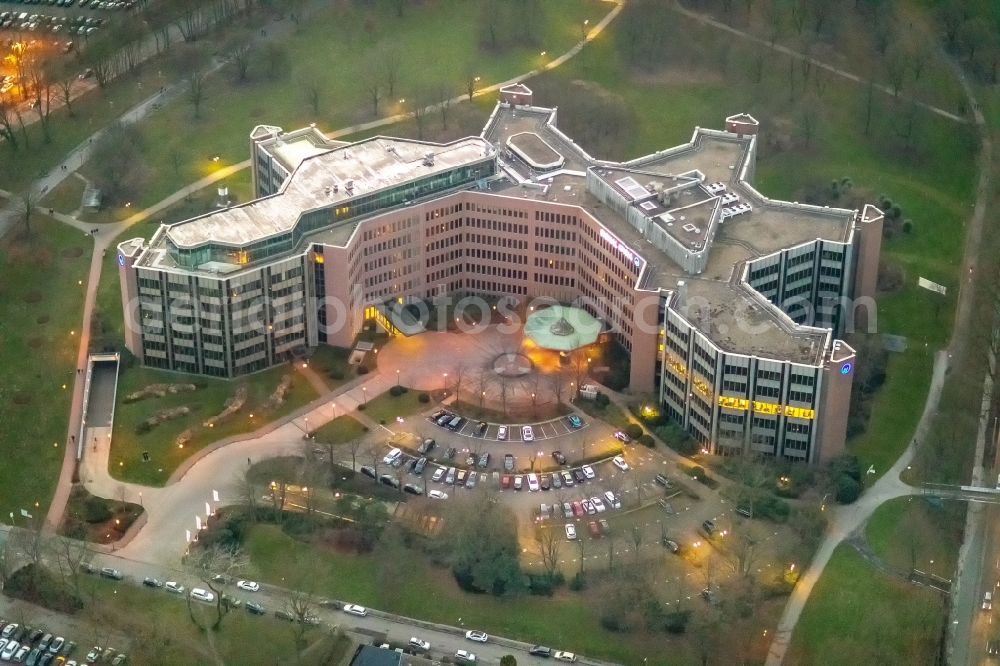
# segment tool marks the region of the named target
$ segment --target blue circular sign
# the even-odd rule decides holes
[[[119,254],[118,257],[118,262],[119,266],[124,267],[125,265],[125,258],[123,254]]]
[[[852,363],[848,362],[842,365],[840,371],[841,374],[846,375],[851,372],[853,367]]]

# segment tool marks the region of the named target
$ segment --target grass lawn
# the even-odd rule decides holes
[[[881,505],[869,519],[866,529],[866,537],[873,551],[886,562],[903,570],[916,569],[950,579],[954,577],[959,545],[962,540],[965,512],[964,503],[949,503],[938,507],[919,497],[904,497],[894,499]]]
[[[595,401],[580,398],[575,402],[575,406],[582,411],[593,418],[601,420],[619,429],[624,429],[632,422],[627,414],[616,404],[610,403],[602,407],[598,405]]]
[[[383,609],[426,620],[458,625],[460,617],[464,625],[503,635],[629,664],[642,663],[643,657],[655,655],[663,640],[640,641],[636,638],[607,632],[598,625],[600,603],[585,603],[585,596],[563,591],[552,598],[527,596],[509,599],[463,593],[457,586],[448,570],[432,567],[423,556],[408,552],[404,570],[389,556],[376,551],[370,555],[353,555],[307,546],[295,541],[273,526],[255,526],[245,546],[260,579],[279,582],[293,570],[309,577],[317,594]]]
[[[91,643],[107,644],[107,626],[130,637],[134,642],[132,646],[120,646],[129,650],[129,663],[154,663],[165,666],[213,663],[242,664],[288,663],[294,653],[294,625],[266,616],[255,616],[237,608],[225,616],[221,629],[208,637],[197,629],[190,618],[185,598],[164,592],[87,576],[83,580],[87,596],[92,590],[98,602],[82,613],[83,625],[94,624],[93,635],[69,637],[78,642],[84,654]],[[316,666],[338,663],[339,658],[331,659],[331,655],[342,656],[349,645],[349,639],[332,637],[328,631],[318,627],[308,631],[305,636],[308,645],[300,663]],[[215,605],[194,602],[193,610],[199,621],[211,624],[215,617]]]
[[[815,588],[798,622],[785,662],[799,666],[854,666],[858,664],[933,664],[942,621],[943,600],[939,593],[877,572],[849,545],[839,545]]]
[[[250,432],[299,408],[317,397],[311,386],[287,366],[281,366],[237,380],[231,381],[186,375],[139,367],[126,368],[119,378],[119,399],[116,410],[110,465],[112,475],[122,480],[153,485],[162,485],[176,468],[193,453],[211,443],[227,437]],[[127,403],[121,398],[154,383],[195,383],[202,387],[193,392],[181,393]],[[224,410],[224,403],[234,395],[241,384],[247,384],[248,396],[244,407],[228,420],[211,428],[202,427],[202,421]],[[192,411],[185,416],[162,423],[145,434],[137,434],[136,426],[160,410],[187,405]],[[281,407],[268,409],[265,405],[284,375],[293,372],[292,386]],[[192,439],[181,448],[176,443],[176,437],[189,428],[195,428]],[[142,462],[143,451],[149,451],[150,462]]]
[[[82,198],[85,188],[85,183],[80,179],[71,175],[39,201],[39,206],[51,208],[58,212],[69,214],[80,208]]]
[[[75,374],[84,287],[78,284],[86,279],[92,248],[90,239],[74,229],[43,216],[34,215],[30,235],[24,236],[22,227],[14,229],[0,244],[0,361],[4,378],[0,394],[0,429],[3,440],[4,463],[0,466],[0,516],[34,506],[32,513],[44,515],[57,480],[64,453],[72,388]]]
[[[538,42],[493,52],[479,49],[479,21],[483,1],[446,0],[410,5],[403,17],[397,17],[391,3],[374,3],[363,12],[332,5],[312,13],[298,31],[284,41],[292,71],[270,80],[258,63],[250,66],[249,81],[237,85],[227,70],[210,78],[199,119],[194,119],[191,105],[183,98],[170,103],[144,123],[149,179],[140,203],[147,205],[207,174],[213,166],[233,164],[248,159],[247,138],[253,126],[264,123],[294,129],[314,122],[326,132],[375,118],[365,86],[358,85],[358,80],[383,76],[366,72],[382,62],[382,52],[395,52],[399,61],[398,80],[391,95],[384,89],[378,115],[385,116],[405,112],[418,102],[427,105],[436,102],[439,88],[447,91],[449,98],[462,94],[469,76],[480,76],[479,87],[507,79],[545,64],[541,53],[560,54],[580,40],[580,27],[585,19],[594,23],[610,11],[613,5],[595,0],[538,3],[542,11],[530,20]],[[314,112],[306,90],[313,84],[320,90],[318,112]]]
[[[416,413],[430,409],[434,401],[420,402],[418,397],[424,392],[411,389],[399,396],[394,396],[388,391],[376,397],[368,396],[367,404],[363,410],[365,415],[381,424],[388,424],[394,422],[397,416],[406,417]]]
[[[317,429],[312,431],[317,443],[326,443],[341,444],[366,436],[368,428],[351,416],[345,415],[336,418]]]

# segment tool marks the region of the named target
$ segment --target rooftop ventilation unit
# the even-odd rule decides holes
[[[345,184],[345,191],[348,193],[352,193],[354,189],[354,181],[352,180],[348,180]]]
[[[429,152],[424,155],[423,161],[423,165],[429,167],[434,166],[435,160],[435,156],[433,152]]]

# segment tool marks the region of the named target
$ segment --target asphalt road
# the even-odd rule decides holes
[[[988,641],[1000,638],[1000,600],[995,599],[1000,590],[997,586],[1000,576],[1000,509],[994,505],[970,504],[970,511],[980,511],[979,521],[982,529],[973,532],[963,575],[964,580],[956,598],[953,621],[957,622],[955,636],[968,636],[968,640],[956,640],[952,646],[952,664],[986,665],[997,663],[997,658],[988,656],[986,650]],[[987,610],[983,608],[984,593],[988,590],[994,596],[991,609]]]

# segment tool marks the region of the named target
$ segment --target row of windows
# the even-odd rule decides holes
[[[564,276],[534,273],[534,280],[536,283],[567,287],[575,287],[575,278]]]
[[[575,270],[576,266],[574,262],[549,259],[535,256],[534,263],[535,267],[569,271]]]
[[[488,275],[510,279],[522,280],[527,280],[528,275],[526,271],[507,268],[502,266],[488,265],[465,264],[465,270],[467,273],[474,274]]]
[[[537,237],[576,242],[576,232],[571,230],[563,229],[553,229],[545,227],[535,227],[535,236]]]
[[[535,220],[545,222],[554,222],[564,224],[576,224],[579,219],[575,216],[558,213],[553,213],[545,211],[535,211]]]

